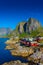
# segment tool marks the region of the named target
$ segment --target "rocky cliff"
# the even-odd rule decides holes
[[[29,18],[29,20],[25,22],[21,22],[18,27],[18,32],[21,33],[25,32],[30,33],[30,32],[35,30],[39,28],[40,27],[42,26],[40,25],[39,21],[33,18]]]
[[[27,34],[28,33],[28,34],[31,33],[33,31],[37,30],[36,30],[41,28],[41,25],[39,21],[33,18],[29,18],[28,21],[22,21],[22,22],[18,23],[18,25],[16,26],[16,29],[11,32],[10,35],[8,35],[8,37],[11,37],[11,36],[19,36],[21,33],[26,33]],[[32,34],[33,35],[34,33]],[[39,32],[39,31],[38,32]],[[39,33],[38,33],[39,34]],[[24,34],[23,34],[24,35]]]

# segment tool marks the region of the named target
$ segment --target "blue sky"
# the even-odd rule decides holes
[[[43,0],[0,0],[0,27],[11,27],[12,29],[16,29],[15,28],[19,22],[24,21],[22,20],[26,20],[31,17],[34,18],[38,19],[43,27]]]

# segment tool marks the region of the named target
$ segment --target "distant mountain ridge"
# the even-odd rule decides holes
[[[0,36],[4,36],[8,34],[10,34],[11,30],[12,32],[11,28],[0,28]]]

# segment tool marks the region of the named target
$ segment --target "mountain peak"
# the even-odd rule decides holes
[[[34,18],[31,17],[27,20],[30,22],[38,22],[40,21]]]
[[[30,17],[28,21],[24,21],[20,22],[16,28],[17,33],[25,33],[23,32],[27,33],[31,33],[30,32],[35,30],[39,28],[40,27],[41,27],[40,23],[37,19],[31,18]]]
[[[34,30],[38,29],[40,26],[41,28],[41,26],[38,20],[34,18],[29,18],[29,20],[28,21],[24,23],[23,21],[21,25],[20,23],[19,30],[19,32],[24,32],[24,31],[29,33]]]
[[[16,28],[11,34],[13,35],[18,35],[22,33],[26,33],[27,34],[28,33],[29,34],[33,31],[35,31],[41,28],[43,26],[41,26],[39,21],[38,20],[33,18],[29,18],[28,21],[23,21],[18,24]],[[15,33],[16,34],[14,34],[14,33]]]

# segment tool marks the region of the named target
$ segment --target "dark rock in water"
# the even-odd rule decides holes
[[[37,63],[35,63],[31,61],[27,64],[30,65],[40,65]]]

